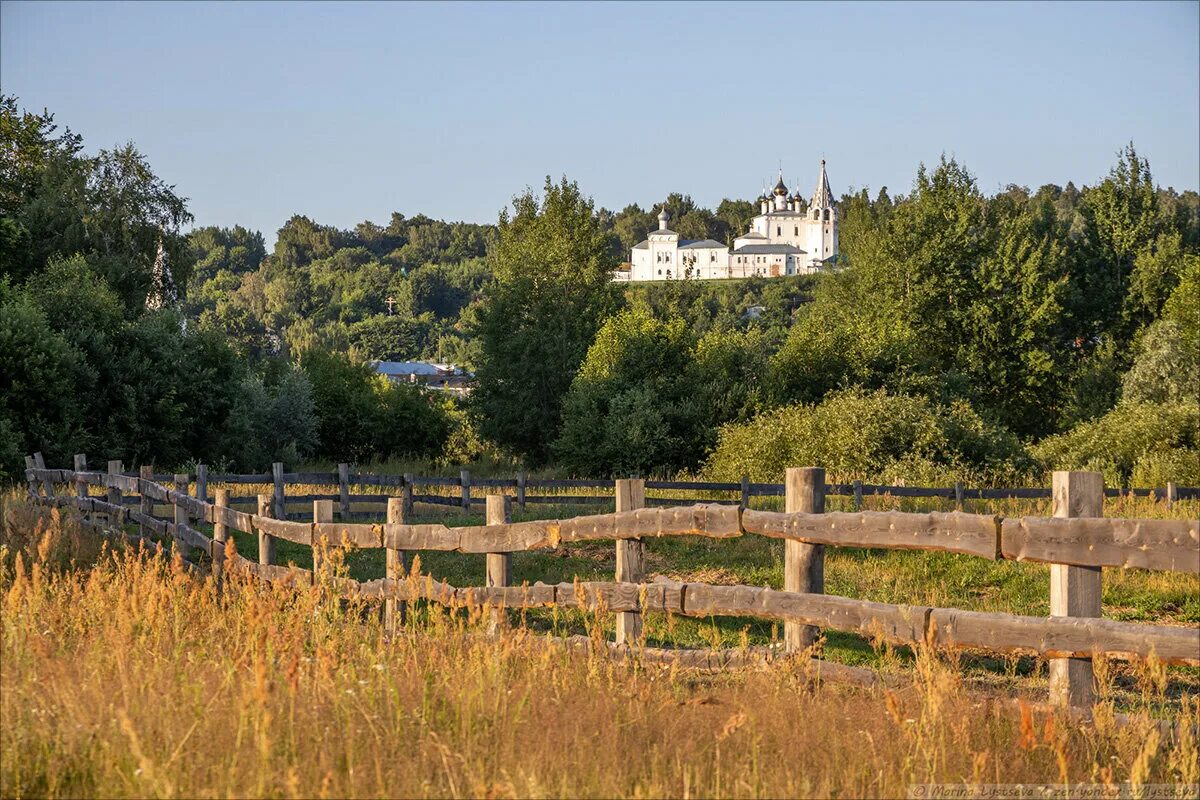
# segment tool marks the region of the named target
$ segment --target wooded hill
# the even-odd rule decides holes
[[[76,452],[120,453],[133,465],[149,459],[260,470],[273,461],[361,461],[405,457],[446,465],[483,459],[588,475],[701,472],[717,479],[778,479],[784,464],[823,463],[839,480],[1040,481],[1048,467],[1102,469],[1111,484],[1200,483],[1196,386],[1200,383],[1200,195],[1155,186],[1148,163],[1129,144],[1096,186],[1016,187],[985,196],[965,167],[950,159],[919,170],[907,195],[862,192],[841,198],[843,272],[815,278],[614,287],[609,274],[653,224],[653,208],[631,205],[616,213],[598,208],[567,178],[518,196],[493,226],[393,215],[386,225],[365,222],[346,232],[297,215],[283,224],[269,253],[262,233],[239,227],[191,229],[186,199],[157,176],[133,145],[88,155],[79,137],[6,97],[0,104],[0,470],[18,476],[23,452],[41,451],[60,462]],[[381,382],[362,362],[369,358],[450,360],[476,370],[480,388],[466,405]],[[673,227],[692,237],[728,240],[754,212],[749,201],[726,200],[713,213],[672,194]]]

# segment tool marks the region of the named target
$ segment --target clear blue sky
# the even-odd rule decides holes
[[[550,175],[572,177],[603,206],[651,205],[676,190],[712,207],[724,197],[752,197],[782,161],[786,180],[811,194],[820,157],[826,157],[835,194],[854,188],[909,190],[918,164],[951,153],[967,164],[987,192],[1006,184],[1091,183],[1106,174],[1120,146],[1133,139],[1161,184],[1195,190],[1200,182],[1200,6],[1196,2],[1128,4],[881,4],[860,3],[642,4],[107,4],[3,2],[0,13],[0,88],[33,108],[46,107],[82,135],[91,150],[133,140],[157,172],[187,197],[198,224],[243,224],[262,230],[268,239],[293,212],[345,228],[365,219],[386,223],[391,211],[490,222],[517,191]]]

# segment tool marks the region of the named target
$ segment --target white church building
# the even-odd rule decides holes
[[[632,248],[630,272],[617,272],[615,280],[647,281],[681,279],[724,279],[757,276],[772,277],[813,273],[833,265],[838,253],[838,213],[829,184],[823,159],[815,191],[806,209],[798,191],[790,198],[781,174],[772,194],[759,198],[760,214],[753,219],[749,231],[735,239],[733,249],[715,240],[682,240],[677,233],[669,229],[669,215],[664,207],[658,216],[659,228],[649,234],[647,239]]]

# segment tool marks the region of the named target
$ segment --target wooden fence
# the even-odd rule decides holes
[[[322,545],[386,549],[385,576],[372,581],[336,580],[344,595],[383,600],[389,625],[394,625],[405,603],[421,600],[455,606],[491,607],[493,626],[502,623],[502,610],[557,606],[617,613],[617,644],[637,645],[643,613],[654,612],[700,617],[754,617],[784,622],[786,652],[803,651],[822,628],[856,633],[900,644],[1031,654],[1049,659],[1051,696],[1056,702],[1088,706],[1092,696],[1092,657],[1156,658],[1166,663],[1200,665],[1200,629],[1101,619],[1101,572],[1104,567],[1129,567],[1200,574],[1200,520],[1103,519],[1104,486],[1098,473],[1055,472],[1051,491],[1055,516],[1010,518],[960,512],[824,512],[827,486],[822,468],[787,469],[784,512],[754,510],[737,504],[698,503],[688,506],[646,508],[645,490],[656,482],[633,479],[612,481],[616,512],[563,519],[511,523],[510,497],[487,495],[485,525],[453,528],[438,524],[409,524],[413,494],[387,497],[386,523],[334,522],[333,497],[313,498],[312,522],[280,519],[286,481],[315,482],[318,476],[275,471],[271,478],[275,492],[255,498],[255,514],[232,509],[228,488],[217,489],[209,503],[206,480],[196,481],[196,496],[189,495],[189,475],[171,476],[174,489],[148,471],[137,477],[124,473],[120,461],[109,461],[107,472],[88,472],[80,456],[74,470],[46,469],[34,455],[26,472],[30,495],[38,502],[72,506],[121,536],[127,523],[139,524],[143,537],[152,533],[206,554],[216,575],[234,568],[266,580],[310,584],[323,574]],[[866,601],[823,594],[825,546],[938,550],[994,560],[1036,561],[1051,564],[1049,618]],[[645,581],[644,540],[664,536],[700,536],[726,540],[747,534],[785,540],[785,589]],[[511,586],[511,553],[595,540],[616,541],[615,581]],[[487,554],[484,586],[459,587],[406,573],[407,553],[422,550]],[[314,547],[313,571],[275,564],[274,543],[277,538]],[[225,564],[225,545],[231,529],[259,537],[259,562],[239,557]],[[171,506],[171,522],[153,515],[155,502]],[[470,505],[469,480],[464,476],[462,503]],[[211,539],[192,522],[212,523]],[[105,489],[105,498],[90,496],[90,486]],[[337,496],[344,513],[348,507],[345,490]],[[75,490],[59,494],[53,487],[66,484]],[[344,488],[350,480],[345,469],[338,471]],[[411,488],[417,481],[409,476],[401,486]]]
[[[377,487],[399,491],[410,514],[414,502],[466,508],[485,505],[486,494],[472,489],[512,490],[515,503],[522,511],[530,504],[581,505],[606,505],[614,502],[613,479],[560,479],[532,478],[522,471],[514,478],[485,478],[472,476],[469,470],[461,470],[459,476],[436,476],[351,473],[349,464],[339,464],[336,472],[285,472],[283,463],[274,463],[271,473],[247,474],[209,474],[206,464],[197,465],[195,474],[188,476],[189,484],[194,481],[198,499],[209,500],[208,484],[271,484],[273,512],[278,519],[311,519],[310,511],[288,513],[285,505],[323,500],[333,500],[339,521],[375,519],[379,512],[351,511],[354,504],[385,504],[396,495],[388,493],[352,493],[352,488]],[[873,484],[856,481],[848,483],[827,483],[823,494],[852,498],[852,509],[862,510],[865,496],[952,499],[960,510],[967,500],[1008,499],[1050,499],[1052,489],[1039,487],[993,488],[971,488],[958,483],[951,487],[928,487]],[[746,475],[738,482],[644,480],[645,490],[709,493],[707,497],[645,497],[646,506],[669,506],[693,503],[737,504],[743,509],[749,508],[753,497],[785,497],[785,484],[751,482]],[[1161,488],[1105,488],[1105,496],[1153,497],[1172,506],[1177,500],[1200,499],[1200,488],[1169,484]],[[144,468],[139,473],[121,472],[124,476],[144,478],[163,483],[175,481],[175,474],[155,473]],[[288,494],[287,486],[337,487],[327,494]],[[233,496],[230,504],[255,507],[257,500],[251,496]],[[37,453],[26,459],[29,468],[44,468]],[[75,469],[86,472],[86,458],[77,455]],[[588,494],[563,494],[570,489],[590,489]],[[421,493],[418,489],[441,488],[445,493]]]

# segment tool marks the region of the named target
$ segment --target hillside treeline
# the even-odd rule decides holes
[[[1099,184],[983,193],[965,166],[948,159],[919,171],[907,195],[862,192],[841,198],[843,271],[821,276],[719,283],[612,284],[609,274],[655,223],[655,208],[599,209],[567,178],[521,193],[493,226],[403,216],[342,230],[297,215],[283,224],[270,251],[262,234],[241,227],[192,229],[185,198],[156,176],[132,144],[88,156],[79,137],[4,97],[0,112],[0,470],[15,476],[23,454],[38,449],[59,464],[78,451],[177,466],[198,460],[229,469],[262,469],[269,461],[418,459],[447,464],[488,459],[590,475],[702,472],[714,477],[776,478],[787,464],[821,463],[841,477],[898,480],[1041,481],[1048,467],[1101,468],[1113,484],[1199,483],[1200,197],[1155,186],[1148,163],[1129,145]],[[388,384],[363,363],[368,359],[452,361],[476,370],[480,386],[467,404]],[[726,200],[712,213],[679,194],[669,196],[674,229],[689,238],[732,239],[756,212],[751,201]]]

